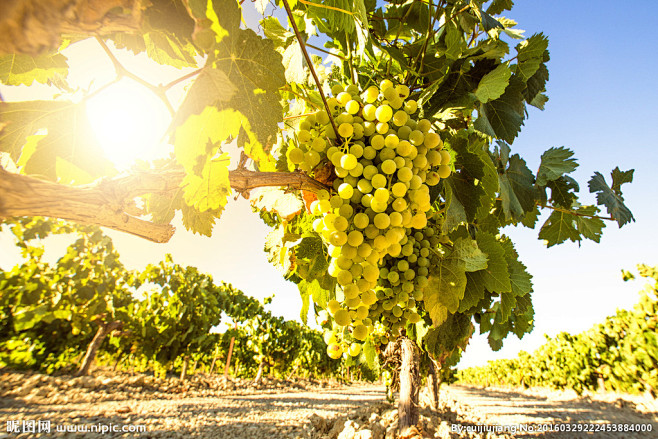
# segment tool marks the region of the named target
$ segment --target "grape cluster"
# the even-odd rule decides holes
[[[317,216],[312,226],[326,244],[331,259],[328,271],[342,288],[342,292],[327,307],[335,323],[334,330],[327,334],[328,354],[337,359],[346,351],[351,355],[359,355],[360,345],[374,330],[374,322],[380,320],[386,329],[395,333],[408,322],[417,322],[420,318],[415,309],[416,301],[422,300],[422,290],[428,282],[429,249],[436,237],[434,228],[428,226],[428,214],[431,208],[429,188],[450,175],[450,154],[443,149],[443,142],[426,119],[416,120],[417,102],[408,98],[410,91],[408,87],[383,80],[379,87],[371,86],[361,93],[357,86],[351,85],[346,88],[339,84],[332,86],[332,96],[327,101],[338,132],[333,129],[328,113],[321,111],[305,117],[296,133],[297,144],[287,151],[288,160],[299,169],[313,176],[329,164],[335,177],[332,191],[321,190],[310,206],[311,213]],[[355,340],[351,345],[346,339]]]

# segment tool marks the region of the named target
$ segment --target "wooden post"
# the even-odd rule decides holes
[[[214,370],[215,365],[217,358],[218,360],[219,352],[219,345],[216,345],[215,352],[211,365],[210,369],[208,373],[210,376]]]
[[[229,349],[227,357],[227,361],[225,366],[224,375],[224,380],[228,379],[228,375],[230,363],[234,345],[235,339],[235,337],[232,337],[230,343]]]
[[[417,425],[419,421],[419,410],[418,406],[419,396],[419,355],[418,350],[414,342],[410,339],[406,337],[401,337],[401,356],[400,379],[399,402],[398,406],[399,424],[399,434],[404,435],[408,429]]]

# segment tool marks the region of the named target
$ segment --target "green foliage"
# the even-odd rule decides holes
[[[641,264],[638,268],[641,276],[652,279],[653,283],[646,286],[633,310],[619,310],[615,316],[607,317],[604,323],[598,324],[586,331],[576,335],[561,333],[554,338],[547,338],[547,343],[531,354],[522,351],[516,359],[491,361],[484,366],[466,369],[458,372],[458,381],[470,384],[508,386],[541,386],[559,389],[572,389],[580,394],[586,390],[594,391],[601,390],[601,384],[605,390],[634,393],[651,392],[654,396],[658,383],[658,353],[656,335],[658,320],[658,270]]]

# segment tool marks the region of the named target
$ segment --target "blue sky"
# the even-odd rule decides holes
[[[544,341],[544,333],[552,335],[562,331],[582,331],[621,308],[631,307],[637,300],[641,282],[623,283],[620,269],[631,269],[638,263],[657,265],[658,238],[653,225],[658,215],[655,166],[658,161],[658,127],[656,105],[658,95],[653,77],[657,70],[654,23],[658,13],[658,5],[648,1],[639,1],[622,9],[619,2],[601,1],[518,1],[514,9],[505,15],[516,20],[527,36],[541,31],[548,35],[550,53],[548,93],[550,99],[544,112],[532,108],[522,131],[511,147],[526,159],[531,169],[536,169],[542,152],[553,146],[566,146],[573,150],[581,165],[575,175],[580,184],[582,201],[592,203],[595,199],[587,192],[587,182],[595,170],[607,176],[614,167],[636,170],[634,183],[625,187],[625,198],[638,221],[619,230],[613,222],[607,226],[601,243],[584,242],[581,246],[570,243],[548,249],[537,238],[538,230],[509,228],[504,231],[514,239],[522,260],[534,277],[533,299],[536,311],[536,330],[521,341],[510,335],[502,351],[492,354],[484,337],[474,337],[459,366],[482,364],[488,359],[514,356],[520,349],[532,351]],[[298,318],[301,302],[295,285],[284,280],[274,267],[269,264],[262,250],[267,229],[243,199],[230,202],[211,239],[187,233],[177,219],[177,232],[169,244],[156,244],[109,230],[127,267],[139,269],[150,262],[158,262],[168,251],[179,264],[196,266],[256,297],[276,296],[270,307],[274,313],[292,319]],[[9,236],[0,233],[0,267],[8,269],[18,257]],[[46,242],[49,256],[53,259],[62,254],[66,241],[58,238]],[[2,93],[8,99],[20,97],[20,91],[4,89]],[[91,69],[82,59],[77,61],[80,70]],[[181,72],[168,72],[172,80]]]

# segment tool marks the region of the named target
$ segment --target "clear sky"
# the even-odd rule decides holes
[[[641,282],[623,283],[620,269],[632,269],[637,263],[658,264],[657,254],[658,238],[652,224],[658,215],[655,165],[658,161],[658,129],[656,105],[658,94],[653,78],[658,68],[655,52],[654,22],[658,14],[658,4],[647,0],[635,2],[632,7],[609,1],[545,1],[519,1],[508,17],[516,20],[527,36],[541,31],[548,35],[550,52],[548,94],[550,99],[544,112],[531,108],[521,134],[511,147],[526,159],[531,169],[537,169],[542,151],[554,146],[565,146],[574,150],[581,166],[575,174],[580,185],[583,202],[593,203],[594,199],[587,191],[587,182],[595,170],[607,177],[614,167],[636,170],[634,183],[624,186],[627,203],[638,221],[619,230],[613,222],[607,226],[600,244],[587,241],[580,246],[569,243],[547,249],[537,238],[538,230],[508,228],[504,231],[513,238],[521,257],[534,277],[535,331],[519,342],[512,334],[500,352],[492,353],[483,337],[474,337],[459,367],[485,363],[488,359],[514,356],[520,349],[532,351],[544,341],[544,333],[552,335],[562,331],[583,331],[619,308],[630,308],[637,300]],[[161,259],[166,252],[172,253],[176,262],[197,267],[257,298],[277,294],[270,308],[275,314],[298,320],[301,301],[295,285],[285,281],[277,270],[267,262],[263,247],[267,229],[242,198],[231,202],[216,226],[212,239],[187,233],[177,217],[177,232],[168,244],[155,244],[119,232],[109,231],[126,265],[138,269]],[[91,48],[74,49],[81,52],[71,57],[73,78],[83,87],[89,86],[89,78],[103,68],[111,73],[94,81],[94,88],[113,78],[110,62],[89,57]],[[7,269],[17,261],[18,255],[9,236],[0,233],[0,267]],[[1,86],[0,91],[7,100],[35,98],[31,91]],[[55,258],[62,254],[66,244],[64,239],[51,239],[46,244],[49,258]],[[157,82],[166,82],[183,75],[185,71],[157,68]],[[155,70],[141,58],[135,67],[140,75],[155,75]],[[171,96],[174,101],[180,98],[182,86]]]

